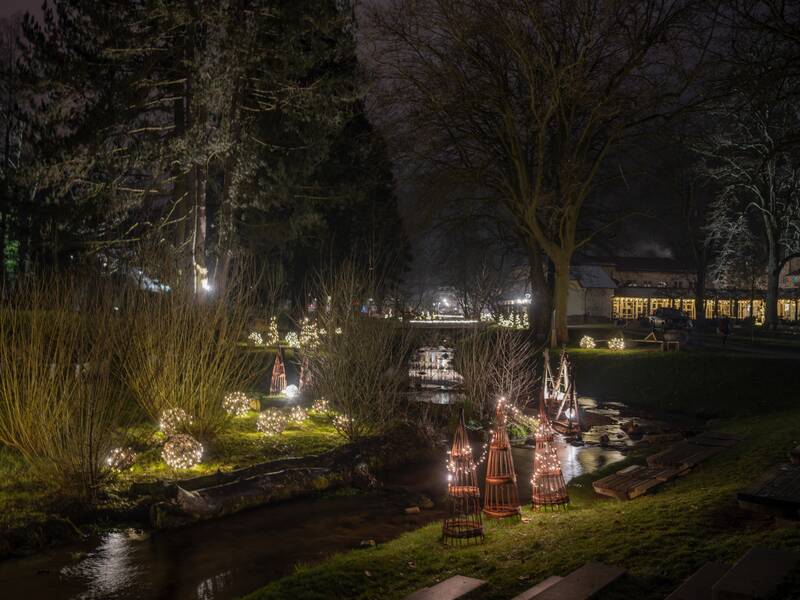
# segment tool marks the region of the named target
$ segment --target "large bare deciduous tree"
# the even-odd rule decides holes
[[[695,4],[681,0],[610,1],[508,0],[395,0],[374,10],[369,21],[374,44],[369,53],[376,74],[375,97],[383,101],[376,111],[386,119],[400,152],[426,165],[427,171],[472,184],[491,196],[496,207],[512,215],[514,232],[528,253],[534,298],[533,327],[545,328],[551,310],[549,284],[551,288],[558,342],[566,340],[566,311],[571,256],[592,237],[579,234],[581,214],[598,174],[610,154],[628,135],[686,101],[683,75],[698,59],[697,46],[686,43],[682,36],[697,36],[697,30],[687,27]],[[543,253],[552,264],[553,282],[544,280]],[[684,55],[691,46],[693,56]]]

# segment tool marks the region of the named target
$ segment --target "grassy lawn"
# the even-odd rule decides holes
[[[597,397],[605,401],[613,400],[660,413],[678,413],[696,417],[715,418],[753,415],[785,408],[800,408],[796,392],[800,385],[800,364],[796,360],[709,352],[685,352],[669,353],[652,350],[628,350],[622,351],[569,349],[570,355],[575,360],[579,394]]]
[[[656,410],[720,417],[713,429],[744,435],[746,440],[706,462],[689,475],[662,486],[654,493],[626,503],[600,498],[591,491],[591,480],[605,475],[604,471],[577,479],[570,486],[573,503],[568,511],[549,513],[525,513],[526,522],[509,525],[488,524],[485,544],[459,549],[446,548],[439,542],[441,523],[435,523],[383,545],[333,556],[319,565],[298,567],[292,576],[278,580],[249,597],[253,599],[304,598],[401,598],[421,587],[431,585],[456,573],[488,580],[489,584],[469,598],[507,599],[552,574],[565,575],[590,559],[626,567],[629,575],[606,592],[601,598],[663,598],[706,560],[732,562],[752,546],[800,548],[800,525],[777,526],[770,520],[740,510],[734,498],[737,491],[762,475],[769,466],[786,460],[786,452],[800,443],[800,410],[794,398],[799,376],[793,362],[704,354],[672,354],[645,352],[575,351],[580,392]],[[800,598],[787,590],[779,598]],[[628,462],[642,462],[643,456],[632,456]],[[611,470],[623,468],[619,462]]]
[[[208,446],[202,463],[190,469],[173,471],[161,459],[161,446],[164,437],[151,426],[141,426],[132,432],[132,445],[142,450],[131,470],[117,474],[110,486],[110,490],[123,490],[135,481],[153,481],[159,479],[180,479],[213,473],[218,470],[225,471],[283,457],[312,455],[330,450],[345,442],[334,429],[329,419],[312,413],[303,423],[291,423],[280,436],[266,437],[255,429],[258,412],[252,411],[246,415],[233,419],[229,427]],[[22,459],[13,451],[0,446],[0,529],[43,519],[48,513],[59,512],[59,491],[33,478]],[[267,401],[277,405],[273,399]]]
[[[572,489],[574,501],[569,511],[557,513],[524,513],[531,521],[510,526],[488,524],[485,544],[461,549],[444,548],[439,541],[441,524],[433,524],[381,546],[338,555],[317,566],[297,568],[295,575],[274,582],[249,598],[401,598],[420,587],[430,585],[455,573],[489,580],[489,585],[471,598],[509,598],[551,574],[565,575],[589,559],[624,566],[630,574],[602,598],[662,598],[708,559],[731,562],[753,545],[793,548],[800,546],[800,526],[781,527],[737,509],[735,492],[761,474],[770,465],[785,459],[785,452],[800,441],[800,410],[775,414],[763,419],[736,419],[719,429],[748,436],[746,441],[709,461],[689,475],[662,487],[657,493],[626,503],[596,498],[586,493],[589,477],[576,481],[581,487]]]

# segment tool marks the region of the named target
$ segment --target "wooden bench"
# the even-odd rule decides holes
[[[624,569],[595,562],[588,562],[568,575],[562,578],[549,578],[520,594],[512,600],[588,600],[619,578],[625,573]]]
[[[474,578],[457,575],[445,580],[435,585],[423,588],[406,597],[405,600],[455,600],[484,585],[486,581]]]
[[[737,494],[737,501],[742,508],[756,512],[763,512],[774,515],[779,518],[797,520],[800,516],[800,465],[794,464],[782,464],[775,467],[757,482]]]
[[[713,585],[717,583],[728,570],[730,566],[725,564],[713,562],[708,562],[697,571],[684,581],[684,583],[667,597],[666,600],[708,600],[711,598]]]
[[[760,548],[752,548],[712,586],[712,600],[749,600],[770,598],[786,577],[800,562],[800,554],[793,552]]]

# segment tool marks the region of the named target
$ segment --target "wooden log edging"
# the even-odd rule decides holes
[[[235,513],[247,509],[309,496],[319,492],[349,485],[368,487],[374,483],[373,471],[393,467],[408,461],[422,458],[429,455],[430,449],[416,440],[402,440],[395,437],[367,438],[359,443],[348,444],[319,455],[275,460],[224,473],[220,472],[214,474],[176,482],[160,484],[166,498],[153,504],[150,509],[150,523],[156,529],[168,529],[188,525],[195,522]]]

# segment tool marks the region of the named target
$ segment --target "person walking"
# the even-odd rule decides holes
[[[720,319],[719,330],[722,335],[723,339],[723,346],[725,346],[728,338],[732,332],[732,325],[729,317],[725,316]]]

